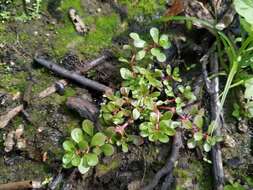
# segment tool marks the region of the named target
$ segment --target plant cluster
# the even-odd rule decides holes
[[[234,5],[237,12],[240,16],[241,31],[241,35],[234,40],[237,43],[232,43],[233,41],[231,39],[231,43],[227,49],[230,48],[229,52],[236,52],[236,57],[233,59],[229,58],[237,64],[237,72],[234,79],[235,83],[231,86],[235,87],[241,85],[244,87],[244,92],[242,101],[238,104],[234,102],[234,107],[233,116],[239,120],[243,118],[247,118],[249,119],[253,118],[253,75],[251,74],[253,69],[253,59],[252,55],[253,47],[253,24],[252,20],[253,16],[252,14],[253,10],[253,2],[245,0],[235,0]]]
[[[114,148],[111,144],[110,138],[101,132],[95,132],[93,123],[89,120],[84,120],[82,124],[82,128],[76,128],[72,130],[70,139],[64,141],[63,146],[65,153],[62,159],[64,169],[65,168],[69,168],[73,166],[78,167],[79,171],[83,174],[89,171],[90,167],[93,167],[97,165],[99,161],[99,157],[102,153],[106,156],[111,156],[114,152]]]
[[[163,49],[168,49],[171,45],[168,36],[164,34],[160,35],[157,28],[150,29],[150,35],[153,41],[150,44],[145,41],[136,33],[131,33],[130,36],[133,40],[133,45],[125,45],[124,48],[128,51],[127,58],[120,58],[120,61],[128,64],[128,68],[121,68],[120,73],[123,80],[120,90],[112,94],[105,95],[106,99],[101,108],[100,120],[112,133],[112,142],[116,143],[118,146],[122,146],[122,150],[126,152],[128,150],[127,145],[130,142],[137,143],[141,142],[140,139],[132,138],[132,134],[146,138],[152,142],[158,142],[165,143],[169,142],[170,137],[175,135],[177,130],[183,130],[189,138],[187,143],[189,148],[194,148],[198,145],[202,145],[203,148],[207,153],[215,143],[222,139],[212,135],[215,125],[214,123],[209,126],[207,131],[204,128],[204,110],[199,108],[196,102],[196,98],[189,85],[183,85],[180,76],[178,67],[172,68],[170,65],[164,66],[158,63],[166,61],[166,56]],[[158,61],[157,67],[150,63],[150,59],[152,64],[154,60]]]

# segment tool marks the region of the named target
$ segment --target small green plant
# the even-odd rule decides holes
[[[224,188],[224,190],[245,190],[245,188],[241,185],[238,183],[236,182],[229,185],[226,185]]]
[[[155,57],[158,62],[163,62],[167,59],[163,51],[171,46],[170,42],[167,35],[163,35],[159,36],[159,30],[153,27],[150,31],[150,35],[153,40],[150,44],[141,39],[139,35],[131,32],[130,36],[133,40],[133,46],[129,45],[124,45],[129,53],[127,58],[120,58],[121,61],[128,64],[128,68],[121,68],[120,73],[123,80],[120,90],[113,94],[107,94],[105,102],[101,106],[101,110],[100,119],[103,124],[110,129],[112,142],[116,143],[118,146],[122,146],[122,149],[125,153],[128,149],[128,143],[141,144],[142,141],[140,137],[145,138],[152,142],[156,142],[165,143],[169,142],[170,137],[175,135],[177,130],[181,130],[185,131],[189,138],[188,145],[189,148],[194,148],[198,145],[202,146],[207,153],[215,143],[220,141],[221,138],[211,136],[215,125],[210,125],[209,130],[204,130],[204,110],[195,105],[196,98],[189,85],[183,85],[180,76],[178,67],[173,68],[169,65],[165,66],[159,65],[156,69],[151,63]]]
[[[84,120],[82,124],[82,128],[76,128],[72,130],[71,135],[71,139],[64,141],[63,146],[65,153],[62,159],[64,169],[65,168],[69,168],[73,166],[78,167],[79,171],[83,174],[89,171],[90,167],[96,166],[99,162],[99,157],[102,153],[106,156],[111,156],[114,152],[114,147],[110,144],[110,140],[104,133],[100,132],[94,132],[94,127],[93,123],[89,120]]]

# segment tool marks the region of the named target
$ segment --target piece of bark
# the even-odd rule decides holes
[[[20,105],[16,107],[9,111],[7,114],[0,116],[0,129],[6,127],[13,117],[14,117],[22,111],[24,107],[23,105]]]
[[[60,187],[58,186],[63,182],[64,176],[63,172],[61,170],[53,179],[49,184],[48,187],[50,190],[54,190]]]
[[[211,53],[211,55],[209,51],[209,55],[205,55],[201,62],[202,62],[202,68],[203,76],[207,90],[208,94],[209,93],[211,105],[211,116],[213,122],[214,120],[216,124],[216,128],[213,133],[214,136],[221,136],[222,119],[222,111],[221,104],[219,98],[219,80],[218,76],[219,68],[217,54]],[[217,190],[223,190],[224,188],[224,175],[222,159],[222,155],[219,142],[214,146],[213,146],[211,151],[212,163],[214,178],[214,189]],[[210,61],[210,69],[211,73],[216,76],[211,81],[208,79],[207,66],[209,59]]]
[[[35,58],[34,60],[41,65],[49,69],[63,77],[70,79],[86,87],[88,87],[94,89],[98,91],[105,92],[112,92],[112,89],[109,87],[97,82],[84,77],[76,72],[70,71],[54,63],[41,58]]]
[[[96,59],[92,61],[85,64],[84,67],[80,67],[79,69],[80,73],[85,74],[85,73],[98,65],[99,65],[104,62],[104,61],[110,57],[112,57],[108,54],[105,54]]]
[[[0,184],[0,190],[17,190],[34,189],[38,189],[42,187],[41,182],[36,181],[26,180],[27,181],[12,182],[4,184]]]
[[[144,190],[152,190],[157,186],[159,182],[162,177],[167,176],[164,184],[162,185],[165,187],[166,187],[170,186],[172,179],[171,181],[171,176],[173,176],[173,171],[175,164],[175,163],[178,159],[179,155],[179,150],[180,152],[181,147],[183,147],[181,133],[180,131],[177,131],[176,135],[173,138],[172,150],[169,158],[166,164],[163,168],[158,171],[149,184],[149,185],[141,189]]]
[[[56,82],[51,86],[39,93],[39,94],[36,98],[42,99],[49,96],[50,95],[56,92],[57,90],[56,85],[54,84],[59,83],[60,83],[64,86],[67,86],[68,82],[65,80],[60,80]]]
[[[221,136],[221,132],[222,122],[221,118],[222,110],[220,101],[219,96],[219,79],[218,75],[215,76],[212,81],[213,90],[214,94],[210,95],[211,101],[211,109],[212,121],[216,121],[217,127],[214,131],[213,134],[215,136]],[[214,178],[214,189],[217,190],[223,190],[224,188],[224,175],[222,159],[222,155],[220,145],[218,142],[216,145],[212,147],[211,153]],[[211,59],[211,71],[213,74],[218,74],[219,70],[218,59],[217,54],[212,54]]]
[[[74,8],[70,8],[69,11],[69,16],[74,26],[76,31],[80,34],[84,35],[85,34],[88,32],[88,28],[84,23],[81,18],[77,13],[77,12]]]
[[[95,122],[99,113],[99,111],[97,107],[93,104],[87,100],[81,99],[83,98],[73,97],[69,97],[66,103],[67,107],[70,109],[77,111],[81,117],[88,119],[94,122]]]

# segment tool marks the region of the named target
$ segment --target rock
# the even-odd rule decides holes
[[[142,184],[140,180],[134,180],[136,181],[132,181],[132,182],[128,184],[128,190],[137,190],[141,189],[141,184]]]
[[[231,136],[227,135],[226,135],[224,139],[224,145],[229,148],[234,148],[236,146],[236,142],[235,141]]]
[[[6,141],[4,143],[5,149],[4,148],[5,152],[10,152],[13,148],[13,147],[15,144],[14,139],[15,131],[10,131],[12,132],[9,132],[4,140]]]
[[[244,121],[240,121],[238,125],[238,130],[243,133],[247,133],[248,129],[248,126],[246,122]]]
[[[235,168],[239,167],[242,163],[243,165],[243,161],[238,157],[234,157],[232,158],[227,160],[226,162],[228,166]]]
[[[97,107],[95,105],[88,101],[81,98],[75,97],[69,97],[66,104],[68,108],[69,108],[78,112],[81,117],[88,119],[92,121],[96,121],[99,111]]]

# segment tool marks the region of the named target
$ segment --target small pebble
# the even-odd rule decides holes
[[[235,141],[231,136],[227,135],[226,135],[224,139],[224,145],[229,148],[234,148],[236,146],[236,142]]]
[[[243,133],[247,133],[248,129],[248,126],[245,121],[240,121],[238,125],[238,130]]]
[[[98,8],[97,11],[99,14],[101,12],[101,8]]]

